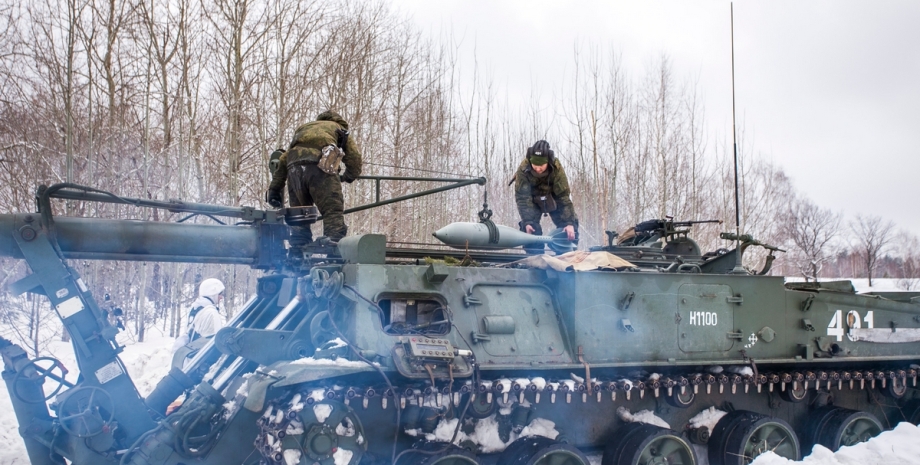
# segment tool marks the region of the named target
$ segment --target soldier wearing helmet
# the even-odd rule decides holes
[[[220,330],[224,325],[224,318],[221,314],[220,305],[225,287],[219,279],[209,277],[201,282],[198,289],[198,296],[192,305],[187,318],[186,331],[176,339],[173,347],[174,357],[174,366],[182,366],[182,362],[186,357],[194,354],[203,346],[205,342]]]
[[[541,217],[548,214],[557,228],[563,228],[570,241],[577,242],[578,219],[570,195],[570,188],[563,168],[547,141],[540,140],[527,149],[526,157],[520,165],[514,178],[516,202],[521,218],[519,225],[521,230],[529,234],[543,235],[540,223]],[[542,246],[537,244],[536,248],[525,248],[531,253],[542,253]]]
[[[323,218],[323,235],[331,241],[336,242],[345,236],[347,232],[343,214],[344,202],[341,181],[352,183],[362,172],[362,157],[358,145],[348,132],[348,123],[335,111],[325,111],[319,115],[315,121],[304,124],[297,128],[288,149],[280,158],[266,196],[268,203],[275,208],[281,208],[283,204],[283,188],[287,182],[289,200],[292,207],[316,205]],[[312,234],[309,227],[296,227],[292,229],[291,246],[302,246],[312,241]],[[338,175],[340,161],[345,168],[344,174]]]
[[[200,337],[212,337],[224,324],[224,319],[220,312],[220,303],[222,299],[225,288],[224,284],[220,280],[213,278],[209,278],[202,281],[199,287],[198,298],[193,304],[188,321],[189,333],[189,340],[193,341]]]

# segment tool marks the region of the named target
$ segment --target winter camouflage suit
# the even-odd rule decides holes
[[[520,165],[514,177],[515,186],[516,202],[521,218],[519,225],[521,231],[526,231],[526,226],[532,226],[536,235],[544,234],[540,223],[541,216],[544,212],[535,200],[537,196],[552,196],[556,204],[556,209],[548,213],[557,229],[572,225],[575,229],[577,235],[578,221],[574,207],[570,197],[570,188],[564,171],[558,159],[554,159],[543,174],[539,175],[533,171],[529,159],[525,159]],[[537,245],[535,250],[532,246],[525,248],[531,253],[540,251],[543,246]]]
[[[362,156],[358,146],[353,137],[349,136],[344,148],[345,155],[342,161],[346,168],[343,175],[328,174],[319,169],[317,165],[323,147],[337,144],[337,130],[348,130],[348,124],[337,112],[327,111],[320,114],[315,121],[304,124],[297,128],[289,148],[281,157],[269,188],[269,199],[274,194],[278,199],[286,181],[291,207],[307,206],[315,204],[323,218],[323,235],[336,242],[348,233],[343,214],[344,202],[341,181],[352,182],[362,173]],[[293,228],[291,242],[295,246],[304,245],[312,240],[312,235],[308,227]]]

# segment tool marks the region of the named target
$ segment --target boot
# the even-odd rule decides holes
[[[312,232],[309,227],[298,227],[291,227],[291,234],[289,240],[290,248],[301,248],[308,245],[313,241]]]
[[[319,246],[326,247],[336,247],[338,243],[338,240],[325,236],[321,236],[317,238],[314,244]]]
[[[318,245],[325,249],[326,255],[328,257],[340,257],[340,255],[337,247],[338,241],[326,236],[321,236],[315,241],[315,245]]]

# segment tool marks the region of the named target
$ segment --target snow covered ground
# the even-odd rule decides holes
[[[819,281],[841,281],[850,280],[858,293],[878,292],[907,291],[904,288],[904,280],[893,278],[874,278],[872,287],[868,286],[868,279],[864,278],[857,278],[853,279],[845,278],[836,278],[832,279],[822,279]],[[805,279],[791,277],[787,277],[786,282],[801,282]],[[915,291],[918,289],[912,289]]]
[[[174,339],[163,335],[155,328],[148,332],[146,341],[142,343],[133,342],[126,334],[119,334],[118,339],[125,347],[121,357],[126,366],[140,393],[145,396],[153,390],[160,379],[168,373],[172,355],[171,350]],[[0,382],[0,443],[7,446],[0,449],[0,465],[25,465],[29,464],[23,441],[19,435],[17,418],[12,410],[10,396],[5,384]],[[75,382],[79,373],[71,344],[58,341],[52,341],[43,355],[57,358],[70,371],[66,377],[68,381]],[[46,389],[53,383],[47,382]]]
[[[790,461],[769,453],[758,458],[753,465],[786,465],[796,463],[811,465],[836,465],[907,464],[920,463],[920,428],[907,423],[901,423],[893,429],[866,443],[844,448],[834,453],[819,446],[812,455],[799,462]],[[173,339],[159,332],[157,328],[151,328],[147,335],[147,341],[140,343],[135,342],[126,334],[119,334],[119,341],[126,347],[121,357],[141,394],[146,395],[153,390],[159,380],[168,373]],[[0,443],[7,445],[0,449],[0,465],[29,465],[23,443],[18,433],[18,422],[12,410],[6,386],[0,382]],[[56,357],[70,370],[67,378],[71,381],[77,380],[76,365],[71,344],[55,341],[49,344],[44,355]],[[895,280],[879,279],[871,289],[878,291],[898,290]],[[854,284],[861,293],[869,290],[866,280],[854,280]],[[697,448],[702,465],[708,464],[704,448]],[[601,465],[601,455],[589,455],[592,465]],[[0,323],[0,334],[5,334],[6,328]],[[534,425],[550,430],[552,425]],[[632,412],[636,416],[641,416],[642,412]]]

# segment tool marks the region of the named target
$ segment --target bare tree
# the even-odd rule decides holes
[[[896,273],[898,279],[897,284],[898,288],[908,291],[915,290],[920,288],[920,240],[917,236],[906,231],[900,231],[895,237],[893,241],[893,247],[899,263]]]
[[[834,255],[832,244],[837,235],[840,222],[840,215],[828,209],[822,209],[807,198],[798,198],[788,206],[783,218],[784,232],[794,245],[794,260],[800,273],[805,277],[806,281],[817,280],[824,263]]]
[[[878,265],[879,260],[890,244],[893,238],[894,224],[890,221],[884,221],[880,216],[869,216],[857,215],[855,220],[851,222],[850,227],[853,234],[854,250],[861,260],[868,277],[868,285],[872,287],[872,278]]]
[[[608,81],[605,98],[604,117],[608,150],[607,164],[604,168],[605,176],[604,192],[606,192],[603,213],[603,225],[605,230],[613,230],[616,226],[614,217],[618,212],[619,205],[618,188],[618,178],[622,164],[632,146],[636,129],[635,107],[632,103],[631,89],[621,63],[621,56],[612,54],[607,75]]]
[[[257,60],[261,43],[270,31],[267,22],[269,11],[267,6],[248,0],[221,0],[212,3],[212,8],[204,10],[211,27],[210,47],[216,75],[220,85],[218,92],[225,111],[222,125],[226,136],[223,147],[228,159],[226,165],[229,178],[229,200],[232,205],[239,205],[242,199],[242,170],[247,156],[253,155],[247,146],[248,115],[245,109],[250,100],[257,67],[265,65]]]
[[[270,150],[288,141],[295,126],[330,108],[344,114],[365,155],[366,174],[407,175],[488,176],[487,190],[494,220],[510,226],[519,220],[508,180],[535,139],[548,139],[565,166],[580,217],[583,247],[602,243],[604,229],[622,229],[654,216],[671,215],[684,219],[735,219],[730,143],[714,144],[707,130],[697,82],[678,75],[676,63],[664,56],[652,60],[644,73],[631,74],[615,52],[589,43],[575,43],[572,72],[559,88],[545,89],[536,77],[523,102],[512,104],[505,89],[478,60],[461,61],[461,41],[428,39],[386,3],[355,0],[175,0],[118,2],[114,0],[0,0],[0,210],[21,211],[32,207],[35,184],[87,179],[127,197],[180,198],[198,202],[259,205],[268,175],[265,161]],[[228,281],[228,306],[244,301],[257,273],[245,268],[179,264],[167,266],[104,262],[84,265],[84,278],[97,296],[110,293],[117,304],[129,311],[128,327],[182,329],[183,312],[203,277],[220,276]],[[765,161],[742,128],[740,141],[741,230],[774,245],[793,237],[780,217],[796,194],[781,168]],[[392,241],[427,240],[439,224],[474,219],[484,192],[471,187],[349,216],[352,232],[385,232]],[[835,225],[812,222],[822,210],[804,201],[791,228],[801,233],[801,272],[811,279],[822,273]],[[155,211],[148,214],[126,205],[87,205],[75,201],[72,213],[173,222],[176,214]],[[373,184],[365,181],[345,186],[348,207],[374,200]],[[723,246],[717,225],[697,227],[694,236],[706,251]],[[917,258],[903,251],[883,265],[891,272],[899,265],[904,279],[913,276]],[[381,185],[381,199],[427,187],[389,180]],[[23,300],[20,314],[30,316],[36,307]],[[20,277],[27,267],[19,263],[9,271]],[[839,263],[852,263],[851,254],[842,254]],[[756,260],[761,250],[746,254]]]

